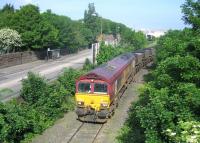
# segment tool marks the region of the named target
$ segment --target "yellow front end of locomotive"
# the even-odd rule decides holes
[[[105,94],[101,95],[103,94],[90,94],[76,93],[75,98],[76,96],[76,105],[79,107],[87,108],[91,108],[95,110],[96,111],[100,111],[101,109],[105,109],[109,108],[110,104],[110,100],[109,95]]]

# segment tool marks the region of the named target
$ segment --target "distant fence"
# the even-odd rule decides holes
[[[47,57],[47,51],[45,50],[41,50],[39,51],[31,51],[19,52],[6,54],[0,55],[0,69],[2,68],[18,65],[26,63],[33,62],[39,60],[45,60]],[[70,54],[68,49],[60,49],[60,55],[63,56]],[[78,50],[82,50],[86,48],[81,48]]]

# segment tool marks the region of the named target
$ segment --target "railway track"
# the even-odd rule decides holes
[[[89,123],[82,122],[81,124],[72,135],[68,141],[66,142],[69,143],[96,143],[97,141],[97,139],[102,129],[106,123],[105,124],[101,124]],[[123,95],[127,87],[126,85],[121,91],[120,94],[120,98]],[[132,82],[134,82],[135,78],[135,77],[128,79],[127,85],[131,83]]]
[[[105,124],[100,124],[84,123],[82,121],[82,123],[77,129],[71,137],[67,142],[68,143],[77,143],[81,142],[82,143],[95,143],[98,136],[102,129],[104,125]]]
[[[101,131],[103,127],[106,123],[104,124],[100,124],[86,123],[82,122],[81,124],[76,130],[67,142],[68,143],[80,143],[78,142],[85,143],[96,143],[98,136]],[[133,82],[135,82],[135,80],[138,75],[138,74],[135,75],[129,78],[129,80],[127,82],[126,87],[125,85],[123,89],[122,87],[122,89],[119,94],[120,94],[119,97],[121,98],[125,91],[128,85],[132,83]]]
[[[42,135],[34,139],[33,143],[65,143],[102,143],[107,142],[105,143],[110,143],[114,142],[115,138],[115,136],[118,132],[125,120],[126,116],[127,118],[127,113],[128,109],[133,101],[137,100],[138,94],[136,91],[137,83],[139,83],[144,80],[142,79],[143,75],[147,74],[147,71],[142,70],[136,74],[129,87],[128,88],[127,92],[123,93],[125,94],[120,100],[119,106],[116,111],[114,116],[106,123],[102,125],[103,124],[96,124],[81,122],[75,119],[77,118],[77,117],[74,112],[70,112],[70,113],[58,122],[51,128],[50,128]]]

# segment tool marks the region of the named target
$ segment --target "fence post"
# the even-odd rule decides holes
[[[21,65],[22,63],[22,57],[23,53],[21,52],[20,56],[21,54]]]

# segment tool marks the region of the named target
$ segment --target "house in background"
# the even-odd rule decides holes
[[[107,35],[103,34],[103,35],[98,36],[97,40],[98,42],[103,41],[105,45],[109,45],[116,46],[118,43],[119,45],[119,43],[121,39],[120,35],[118,34],[115,38],[115,36],[111,34]]]

